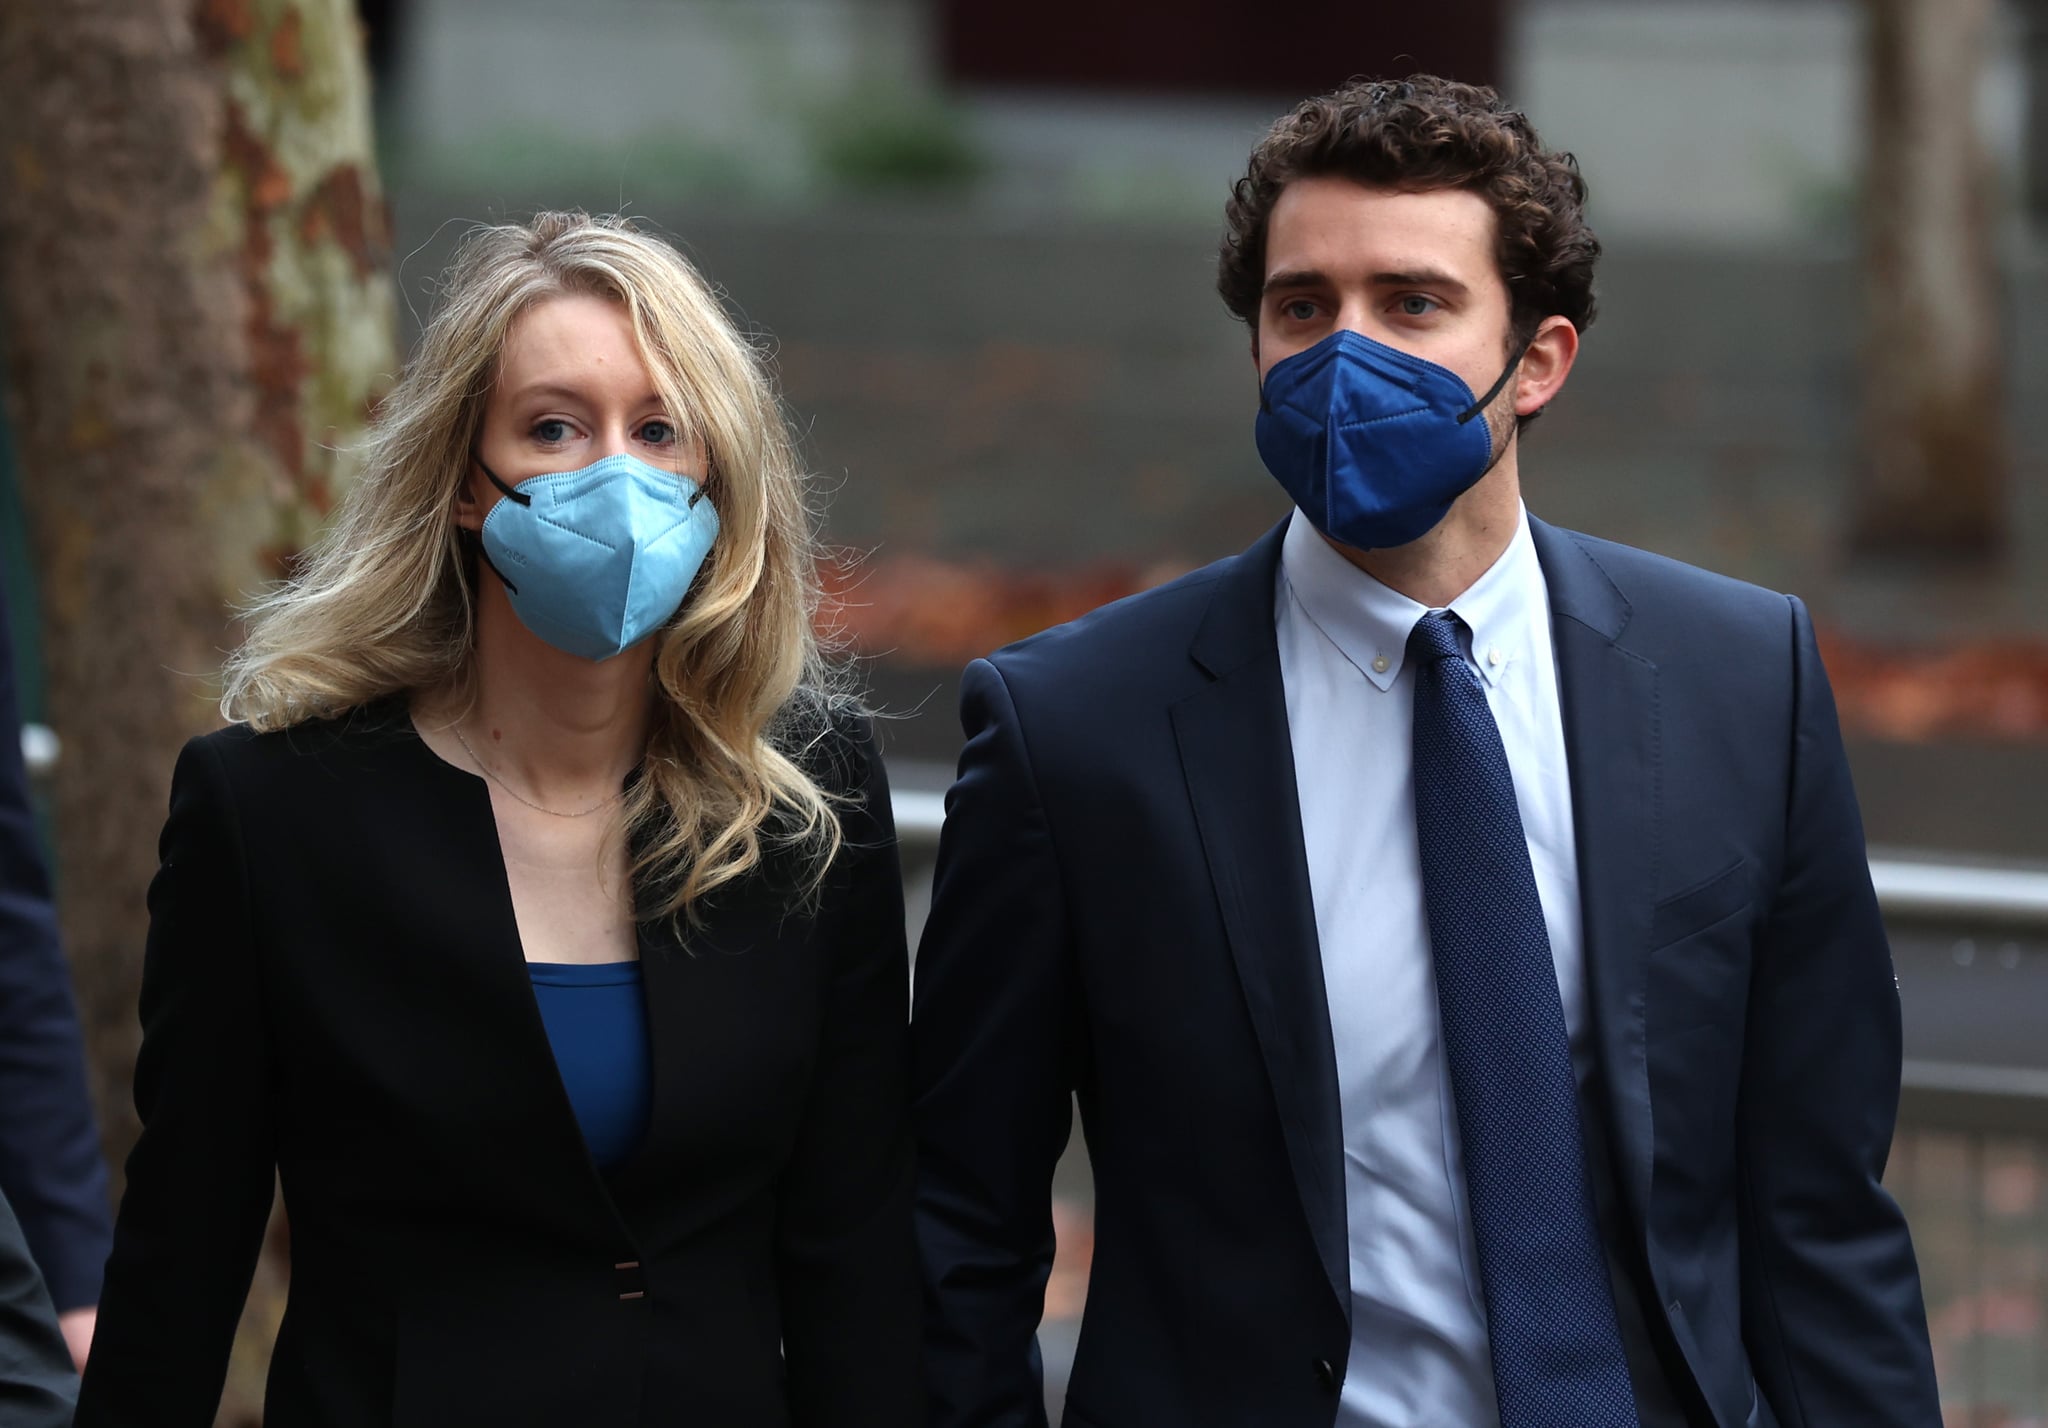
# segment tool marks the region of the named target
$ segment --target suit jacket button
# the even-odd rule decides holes
[[[1338,1372],[1329,1359],[1317,1359],[1314,1365],[1317,1380],[1325,1391],[1332,1393],[1338,1392],[1341,1382]]]

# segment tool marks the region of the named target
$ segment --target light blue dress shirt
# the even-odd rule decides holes
[[[1493,1428],[1497,1424],[1484,1301],[1469,1217],[1455,1107],[1444,1054],[1421,882],[1412,772],[1414,674],[1404,666],[1408,634],[1428,608],[1379,583],[1344,559],[1297,512],[1285,537],[1276,600],[1277,633],[1310,880],[1335,1049],[1344,1141],[1353,1333],[1337,1422],[1340,1428]],[[1583,1084],[1591,1062],[1573,820],[1547,589],[1524,512],[1508,549],[1450,608],[1471,631],[1471,658],[1503,739],[1557,971],[1574,1062]]]

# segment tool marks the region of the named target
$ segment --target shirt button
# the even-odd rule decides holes
[[[1325,1391],[1335,1393],[1339,1390],[1340,1382],[1337,1372],[1331,1361],[1327,1359],[1319,1359],[1315,1361],[1314,1368],[1318,1382]]]
[[[1501,665],[1503,657],[1497,647],[1489,647],[1486,657],[1488,665],[1496,668]]]
[[[1391,665],[1388,657],[1383,654],[1378,654],[1372,661],[1372,669],[1377,673],[1385,673]]]

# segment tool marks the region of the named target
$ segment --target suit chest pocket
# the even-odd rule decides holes
[[[1657,904],[1651,916],[1647,995],[1648,1031],[1653,1044],[1661,1037],[1699,1028],[1720,1029],[1738,1046],[1747,999],[1752,948],[1753,919],[1748,916],[1754,902],[1748,864],[1739,859],[1730,867]]]
[[[1738,858],[1732,865],[1682,891],[1657,903],[1652,914],[1649,943],[1651,949],[1659,949],[1707,930],[1749,908],[1753,900],[1747,861]]]

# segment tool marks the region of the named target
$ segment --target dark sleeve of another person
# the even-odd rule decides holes
[[[899,858],[887,779],[870,733],[864,727],[833,740],[842,766],[830,783],[854,791],[860,803],[843,814],[844,846],[828,879],[823,954],[829,961],[821,1044],[803,1120],[780,1190],[777,1254],[790,1404],[794,1428],[917,1428],[922,1421],[921,1294],[911,1213],[913,1155],[908,1086],[909,965]]]
[[[4,599],[0,595],[0,1190],[8,1197],[58,1312],[96,1304],[111,1234],[106,1170],[89,1097],[81,1035],[20,750],[13,658]]]
[[[173,776],[169,815],[160,842],[160,865],[147,893],[150,918],[140,1003],[143,1034],[133,1089],[143,1132],[132,1152],[76,1421],[79,1428],[212,1428],[235,1334],[268,1222],[275,1180],[274,1064],[249,907],[246,851],[229,778],[213,738],[188,742]]]
[[[11,1428],[63,1428],[71,1423],[78,1382],[40,1274],[30,1258],[17,1220],[4,1198],[0,1196],[0,1422]]]

